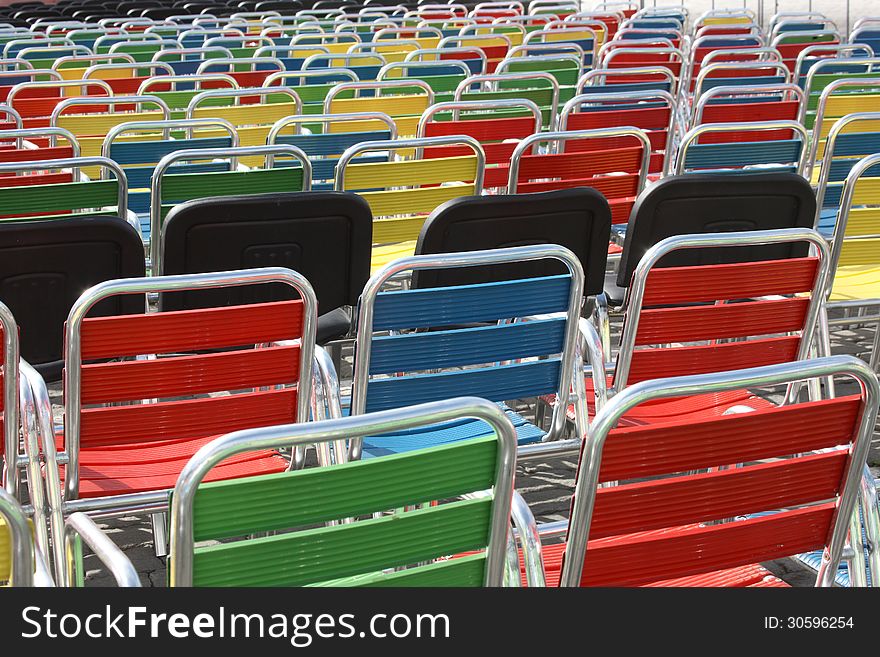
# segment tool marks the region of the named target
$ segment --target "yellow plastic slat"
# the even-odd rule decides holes
[[[468,182],[475,180],[478,168],[476,155],[422,160],[355,164],[345,167],[345,190],[353,190],[436,184],[459,181]]]
[[[371,192],[365,192],[361,194],[370,206],[374,217],[387,217],[395,215],[409,215],[421,213],[427,214],[444,202],[457,198],[474,194],[474,186],[470,184],[437,187]],[[373,239],[374,243],[384,243],[417,238],[418,231],[405,237],[396,237],[390,238],[382,233],[377,233],[378,227],[378,221],[374,226],[374,232]]]
[[[405,116],[420,116],[427,108],[429,104],[427,94],[409,94],[405,95],[353,98],[334,98],[330,104],[330,113],[367,112],[382,112],[394,118]]]
[[[843,133],[846,134],[852,132],[880,132],[880,120],[865,120],[852,123],[847,126]],[[824,142],[837,119],[842,117],[837,116],[832,118],[825,117],[820,128],[820,137],[823,141],[820,145],[821,150],[824,154]],[[873,111],[880,111],[880,105],[878,105]],[[864,111],[870,111],[872,110],[862,110],[854,109],[853,112]]]
[[[228,120],[237,127],[242,126],[249,126],[270,125],[283,118],[297,114],[295,105],[291,103],[269,103],[265,104],[239,105],[235,106],[213,106],[197,107],[191,115],[195,118],[220,118]]]
[[[880,238],[868,238],[862,239],[845,240],[842,247],[838,267],[857,266],[861,266],[865,265],[877,267],[880,272]],[[880,278],[876,282],[877,289],[880,291]]]
[[[870,205],[880,205],[880,178],[860,178],[856,184],[852,204],[853,206]]]
[[[880,235],[880,208],[855,208],[849,211],[846,228],[845,235],[847,237],[869,236]],[[880,264],[880,252],[879,250],[874,261]]]
[[[55,125],[68,130],[78,137],[83,136],[104,136],[114,127],[123,123],[138,121],[154,121],[163,119],[163,113],[154,111],[144,112],[120,112],[108,114],[84,114],[80,115],[74,114],[59,116]]]
[[[415,251],[416,241],[412,240],[393,244],[387,244],[373,247],[371,257],[371,274],[383,268],[396,259],[413,255]],[[375,222],[378,224],[383,222]],[[418,218],[422,221],[424,219]]]

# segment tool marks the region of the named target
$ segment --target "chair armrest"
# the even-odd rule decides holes
[[[141,587],[140,579],[132,563],[122,551],[97,525],[90,517],[83,513],[78,512],[70,515],[65,522],[65,531],[76,534],[82,538],[100,560],[108,569],[120,587]]]

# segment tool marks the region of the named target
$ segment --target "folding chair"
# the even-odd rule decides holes
[[[599,190],[608,200],[612,213],[612,223],[618,224],[626,222],[636,198],[645,187],[651,155],[651,143],[646,133],[634,127],[590,129],[540,133],[522,140],[517,145],[511,158],[507,190],[507,194],[526,193],[584,186]],[[552,145],[546,153],[537,149],[545,142]]]
[[[838,214],[831,237],[832,251],[832,281],[828,288],[828,323],[831,327],[873,325],[875,333],[868,360],[875,372],[880,366],[880,281],[880,256],[877,251],[880,244],[880,223],[878,219],[878,177],[880,158],[876,153],[860,159],[847,173],[842,192]],[[836,125],[829,139],[829,148],[839,125],[848,119],[874,116],[857,114],[844,119]],[[829,337],[825,335],[826,349],[830,350]],[[879,570],[874,573],[875,579],[880,577]],[[842,316],[832,316],[841,312]]]
[[[137,215],[140,232],[145,243],[149,243],[150,231],[150,194],[151,180],[156,167],[163,157],[180,150],[238,148],[238,136],[233,126],[227,121],[220,119],[181,119],[179,120],[141,121],[121,123],[113,127],[104,138],[101,155],[118,163],[125,172],[128,180],[128,208]],[[214,171],[227,171],[231,168],[228,162],[207,162],[198,164],[177,165],[172,169],[173,173],[192,173]],[[124,139],[128,135],[139,135],[136,141]]]
[[[79,90],[78,96],[112,96],[112,90],[106,82],[99,80],[65,80],[52,79],[43,81],[25,81],[11,87],[6,95],[4,102],[19,114],[22,120],[22,127],[49,127],[51,123],[51,116],[56,106],[68,97],[67,92],[72,89]]]
[[[307,155],[297,147],[285,145],[251,147],[186,149],[168,153],[157,164],[151,178],[150,195],[150,237],[149,251],[151,263],[159,259],[158,251],[165,216],[174,205],[190,200],[207,197],[263,194],[279,192],[309,191],[311,181],[311,166]],[[228,164],[221,170],[175,172],[175,168],[186,162],[208,162],[225,159]],[[257,168],[239,168],[235,163],[245,157],[262,160],[264,166]],[[293,158],[300,166],[275,167],[276,158]]]
[[[58,128],[33,128],[31,129],[16,129],[0,130],[0,163],[27,162],[71,158],[80,156],[79,144],[75,136],[66,130]]]
[[[161,275],[237,270],[269,264],[290,268],[305,276],[314,288],[321,314],[318,318],[316,335],[319,345],[349,334],[352,323],[349,307],[354,306],[369,277],[372,219],[368,204],[356,195],[333,192],[309,192],[305,193],[279,193],[237,197],[207,198],[187,202],[173,208],[166,219],[155,269]],[[208,306],[223,306],[257,301],[268,302],[291,298],[290,291],[282,287],[261,286],[257,288],[230,288],[192,294],[180,294],[162,297],[161,310],[188,310]]]
[[[558,245],[536,245],[490,250],[401,258],[375,274],[366,285],[359,303],[350,414],[354,416],[463,395],[477,395],[498,403],[550,395],[571,399],[572,376],[581,360],[577,344],[580,309],[583,298],[583,272],[577,256]],[[387,282],[403,273],[437,269],[487,267],[546,259],[560,274],[474,285],[451,285],[433,288],[387,290]],[[482,434],[486,429],[476,422],[441,424],[418,431],[386,432],[349,442],[348,460],[379,456],[450,443]],[[519,445],[561,439],[565,431],[565,413],[555,411],[548,431],[529,423],[509,407],[503,406],[516,427]],[[582,396],[575,394],[575,412],[584,410]],[[582,432],[586,426],[578,422],[577,429]]]
[[[743,122],[702,124],[690,129],[683,137],[679,147],[673,171],[677,175],[693,172],[721,171],[731,174],[757,170],[790,171],[803,175],[808,160],[809,150],[806,130],[798,121],[749,121]],[[769,133],[783,138],[764,140],[760,133]],[[744,141],[733,141],[735,135],[744,135]],[[753,140],[757,135],[761,140]]]
[[[428,84],[420,80],[387,80],[372,82],[343,82],[332,87],[327,94],[323,106],[323,114],[332,114],[358,112],[380,112],[393,118],[399,137],[410,137],[416,134],[419,120],[424,111],[433,104],[433,92]]]
[[[471,75],[471,70],[462,60],[432,61],[423,61],[405,60],[405,61],[387,64],[379,70],[376,77],[377,81],[414,79],[423,81],[429,85],[434,95],[434,103],[449,101],[454,97],[454,92],[461,83]],[[414,51],[419,53],[424,51]]]
[[[531,101],[540,108],[544,128],[551,129],[555,122],[560,102],[560,89],[555,77],[548,73],[538,72],[511,73],[476,75],[470,77],[463,81],[456,90],[454,96],[454,102],[464,102],[514,99]]]
[[[342,586],[501,586],[505,579],[509,525],[515,463],[515,431],[503,412],[483,399],[463,398],[328,421],[236,432],[215,440],[188,463],[178,481],[172,499],[169,586],[299,586],[320,584]],[[224,460],[266,449],[329,442],[387,431],[415,431],[437,422],[476,422],[486,428],[486,436],[391,457],[219,483],[204,483]],[[342,523],[332,521],[374,514],[409,505],[438,501],[422,509]],[[206,539],[234,539],[215,546],[197,545]],[[255,537],[259,533],[295,529],[275,536]],[[444,558],[465,551],[478,551],[458,559]]]
[[[864,364],[847,355],[824,359],[716,373],[645,381],[613,397],[597,416],[580,461],[570,522],[530,528],[544,537],[565,535],[565,543],[541,547],[543,559],[534,553],[525,555],[525,564],[543,563],[544,568],[529,568],[526,575],[532,583],[565,586],[786,586],[759,564],[814,548],[824,550],[816,581],[818,586],[832,586],[859,496],[859,486],[880,401],[877,378]],[[771,406],[760,410],[686,421],[668,421],[644,427],[615,426],[642,407],[699,392],[721,396],[748,387],[792,386],[806,379],[835,376],[853,379],[860,392],[845,397]]]
[[[519,140],[541,132],[542,126],[541,109],[531,101],[524,99],[509,99],[507,100],[467,101],[436,103],[426,110],[419,123],[418,134],[419,138],[461,135],[467,135],[477,140],[485,153],[486,165],[484,187],[505,189],[507,184],[510,159]],[[452,146],[427,148],[423,149],[423,158],[435,158],[467,153],[467,148]]]
[[[827,103],[823,103],[818,114],[813,135],[817,159],[811,177],[816,183],[817,210],[815,224],[817,230],[830,239],[834,232],[837,219],[842,210],[841,202],[847,177],[862,158],[877,152],[880,124],[880,112],[855,112],[838,119],[826,121],[822,110]]]
[[[343,153],[336,167],[335,191],[357,191],[370,205],[373,217],[373,240],[374,246],[371,267],[376,270],[397,257],[411,255],[426,215],[448,200],[482,193],[485,164],[485,156],[478,142],[467,136],[442,137],[365,142],[352,146]],[[368,153],[392,154],[415,149],[415,159],[405,160],[391,159],[386,162],[365,162],[361,159]],[[427,158],[421,153],[428,148],[451,146],[468,148],[467,155],[452,154],[441,158]]]
[[[41,407],[42,445],[45,463],[57,582],[65,585],[73,580],[60,540],[65,518],[76,512],[116,515],[136,512],[153,514],[156,552],[164,552],[163,518],[175,480],[191,456],[215,436],[245,428],[306,421],[309,415],[316,316],[315,294],[303,276],[281,267],[241,271],[109,281],[87,290],[70,311],[65,334],[64,428],[59,437],[52,434],[51,408]],[[90,318],[90,310],[99,302],[120,295],[136,295],[145,302],[145,293],[172,294],[177,291],[260,284],[282,284],[295,288],[300,300],[197,310]],[[303,463],[300,449],[290,462],[273,450],[262,450],[246,457],[231,459],[209,477],[214,480],[281,471]],[[62,479],[58,463],[65,464]]]
[[[650,141],[651,152],[648,173],[658,176],[667,170],[670,155],[675,139],[676,100],[667,92],[659,90],[629,91],[616,92],[615,87],[623,85],[609,85],[600,92],[580,93],[565,104],[560,111],[557,124],[560,131],[584,130],[627,126],[642,129]],[[605,142],[608,147],[631,145],[633,140],[623,139]]]
[[[312,168],[312,190],[333,190],[336,166],[342,154],[349,148],[364,142],[380,140],[393,140],[397,138],[396,125],[390,116],[377,112],[354,112],[346,114],[292,116],[281,119],[272,128],[267,138],[267,145],[282,144],[296,146],[308,155]],[[388,162],[387,155],[376,154],[358,159],[362,162]],[[276,166],[284,166],[289,163],[280,160]]]

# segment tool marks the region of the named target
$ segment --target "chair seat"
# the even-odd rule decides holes
[[[412,430],[367,437],[363,439],[363,457],[368,458],[406,452],[418,449],[441,445],[463,440],[490,435],[491,429],[487,424],[476,420],[463,420]],[[532,424],[510,409],[502,405],[503,409],[516,428],[519,446],[537,442],[546,434],[543,430]]]
[[[877,300],[880,304],[880,267],[873,265],[850,265],[837,267],[834,279],[830,301],[867,300]]]
[[[759,564],[749,564],[733,568],[678,578],[654,581],[643,586],[649,587],[788,587],[786,583],[775,576]],[[562,560],[565,547],[565,543],[543,546],[542,553],[545,571],[546,584],[549,588],[558,586],[561,573]],[[526,585],[524,571],[521,571],[522,584]],[[674,529],[665,531],[678,531]]]
[[[719,416],[729,412],[750,409],[756,410],[772,406],[771,402],[744,389],[719,393],[710,393],[650,402],[642,404],[622,418],[621,425],[626,426],[642,425],[661,422],[673,422],[692,421]],[[591,377],[586,377],[585,381],[588,411],[591,418],[595,414],[594,391]],[[567,419],[574,421],[574,407],[570,404],[567,410]],[[546,396],[543,400],[551,405],[556,402],[554,396]],[[611,385],[611,377],[607,378],[607,385]]]
[[[104,448],[88,448],[80,451],[79,477],[80,498],[88,498],[172,489],[175,485],[180,472],[192,456],[204,445],[219,436],[219,434],[190,440],[164,441]],[[204,481],[215,481],[247,476],[280,472],[287,468],[288,461],[276,452],[264,450],[240,455],[228,459],[210,471]]]

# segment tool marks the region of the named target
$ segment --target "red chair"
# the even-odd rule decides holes
[[[210,274],[196,274],[110,281],[88,289],[70,311],[65,331],[64,428],[56,443],[44,436],[52,531],[62,528],[64,517],[77,511],[107,515],[136,512],[163,513],[181,469],[198,449],[217,436],[241,429],[309,420],[317,311],[315,293],[303,277],[289,269],[269,268]],[[210,295],[210,288],[247,285],[248,297],[259,302],[264,286],[288,286],[295,300],[179,311],[147,312],[143,314],[89,317],[90,309],[122,295],[169,294]],[[281,471],[302,465],[301,451],[291,461],[274,451],[264,451],[228,460],[212,473],[212,479],[222,479]],[[157,552],[161,552],[165,543],[161,532],[156,536]],[[58,568],[58,581],[66,581],[71,575]],[[64,564],[63,551],[56,553],[57,564]]]
[[[851,356],[842,356],[718,373],[645,381],[612,398],[592,424],[588,440],[583,443],[570,521],[530,528],[544,537],[564,535],[566,542],[541,548],[543,559],[528,549],[524,578],[534,585],[585,586],[786,586],[758,563],[813,550],[825,550],[816,578],[818,586],[832,586],[860,493],[859,488],[880,403],[880,385],[870,367]],[[806,380],[838,376],[854,380],[859,392],[844,397],[769,406],[759,410],[684,421],[674,419],[640,427],[620,427],[621,420],[647,406],[700,392],[721,396],[746,387],[785,388]]]

